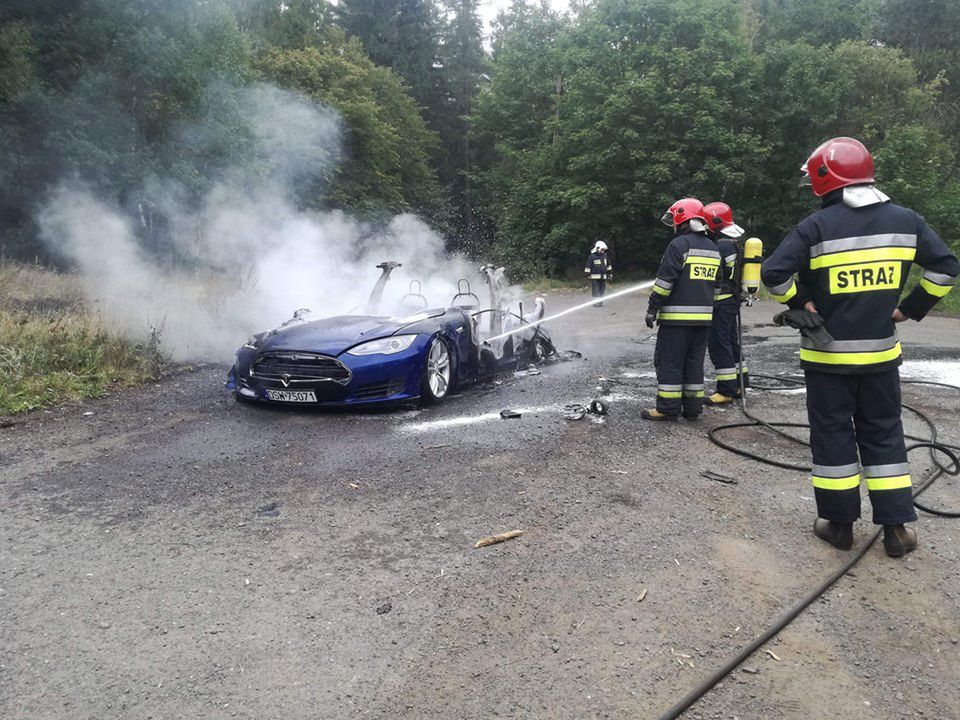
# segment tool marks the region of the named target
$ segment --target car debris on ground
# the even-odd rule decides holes
[[[735,478],[708,470],[703,470],[699,473],[702,477],[726,484],[734,485],[738,484],[738,480]]]

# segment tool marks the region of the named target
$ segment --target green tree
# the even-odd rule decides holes
[[[279,48],[288,49],[301,49],[307,47],[324,45],[330,38],[330,32],[334,25],[334,10],[326,0],[235,0],[238,24],[247,32],[257,49]]]
[[[349,40],[319,48],[315,47],[298,50],[269,50],[258,59],[257,66],[264,77],[284,87],[299,91],[336,109],[344,118],[346,131],[344,156],[329,196],[315,199],[314,204],[332,201],[337,205],[369,212],[415,210],[429,218],[444,214],[437,180],[427,160],[437,138],[425,125],[414,102],[405,92],[402,83],[389,69],[377,66],[365,55],[359,41]]]
[[[454,223],[457,230],[458,244],[463,249],[477,248],[482,244],[483,229],[477,221],[474,192],[474,175],[477,170],[474,166],[477,150],[471,140],[470,125],[473,104],[488,74],[488,61],[483,45],[482,25],[477,10],[477,0],[450,0],[447,10],[447,21],[443,29],[441,52],[450,113],[449,122],[440,129],[440,136],[449,159],[440,174],[451,183],[455,214]]]
[[[500,249],[530,271],[558,272],[576,265],[591,242],[602,238],[612,247],[624,265],[651,266],[670,237],[657,221],[668,204],[683,195],[700,195],[714,199],[746,185],[750,169],[761,162],[767,148],[744,108],[755,108],[755,61],[740,35],[735,2],[602,0],[584,12],[551,54],[554,67],[536,77],[539,116],[545,118],[537,143],[525,140],[514,184],[502,189],[496,211]],[[526,42],[519,33],[506,38],[495,62],[508,61],[507,42]],[[516,167],[518,158],[507,153],[500,161]],[[493,85],[497,88],[499,67],[495,65]],[[562,77],[560,94],[555,78]],[[522,128],[517,136],[530,135]]]
[[[884,150],[887,142],[898,137],[901,148],[906,128],[919,128],[930,144],[922,154],[924,161],[937,162],[930,151],[942,146],[942,133],[934,111],[938,90],[937,85],[920,85],[914,65],[897,50],[849,40],[834,47],[815,46],[801,42],[772,44],[763,55],[763,69],[760,79],[763,134],[772,149],[754,185],[741,201],[750,209],[750,220],[766,240],[777,242],[816,202],[808,191],[796,190],[800,165],[817,145],[831,136],[850,135],[860,139],[880,157],[893,158]],[[900,174],[905,187],[916,185],[930,187],[927,179]],[[884,171],[894,169],[894,165],[881,163],[880,182],[884,184],[894,179]],[[896,172],[919,171],[922,166],[903,163]],[[920,199],[915,193],[901,199],[893,193],[895,200],[913,203]],[[927,208],[916,206],[923,213]]]
[[[744,0],[742,4],[742,21],[744,29],[753,47],[759,49],[772,42],[783,41],[804,41],[814,45],[831,45],[846,40],[864,40],[865,27],[868,23],[857,0]]]

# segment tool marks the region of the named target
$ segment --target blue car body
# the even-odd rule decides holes
[[[453,386],[467,384],[477,379],[480,373],[480,357],[471,316],[467,309],[430,309],[406,318],[363,316],[340,316],[312,321],[297,322],[257,336],[237,351],[236,362],[228,378],[228,388],[236,390],[239,399],[269,401],[267,389],[314,391],[316,398],[308,404],[346,406],[376,403],[413,401],[419,399],[427,351],[435,338],[442,336],[452,357]],[[349,350],[373,340],[406,335],[416,335],[409,347],[393,354],[351,355]]]
[[[419,309],[403,317],[352,314],[309,321],[299,310],[290,321],[278,328],[255,336],[237,351],[235,363],[228,375],[227,386],[241,400],[324,406],[361,406],[374,404],[411,402],[424,398],[428,355],[440,339],[449,358],[449,389],[468,385],[482,378],[515,368],[518,364],[541,360],[555,352],[545,327],[528,323],[543,316],[543,299],[537,299],[537,312],[526,317],[502,309],[498,296],[503,270],[485,266],[491,291],[491,308],[478,310],[479,300],[469,289],[469,283],[461,280],[451,308]],[[389,343],[391,338],[398,340],[398,351],[357,354],[359,347],[376,340]],[[372,294],[368,307],[378,308],[384,285],[396,263],[382,263],[383,274]],[[490,345],[482,341],[481,324],[489,334],[523,326],[517,333]],[[412,288],[406,297],[426,305],[426,299]]]

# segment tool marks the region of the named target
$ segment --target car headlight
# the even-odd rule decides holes
[[[366,342],[354,347],[347,351],[348,354],[356,356],[365,356],[379,354],[389,355],[398,353],[408,349],[417,336],[415,333],[410,335],[400,335]]]
[[[257,349],[258,338],[255,335],[250,337],[242,347],[244,349]]]

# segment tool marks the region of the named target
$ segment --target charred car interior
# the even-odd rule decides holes
[[[548,331],[542,324],[525,327],[544,318],[545,300],[537,296],[533,310],[525,315],[522,303],[511,303],[505,288],[503,268],[486,265],[480,268],[489,299],[485,308],[467,279],[461,278],[447,307],[431,307],[419,281],[412,279],[392,314],[383,314],[384,290],[400,263],[389,261],[377,265],[381,272],[365,305],[352,314],[317,318],[309,309],[301,309],[279,327],[253,336],[236,352],[236,362],[229,372],[227,386],[238,400],[316,406],[351,406],[419,402],[425,405],[439,403],[457,388],[555,356],[556,352]]]

